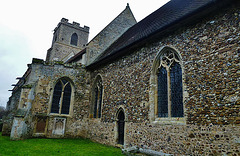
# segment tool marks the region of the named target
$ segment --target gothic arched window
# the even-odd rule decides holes
[[[71,40],[70,44],[73,45],[77,46],[78,40],[78,36],[76,33],[72,34],[71,39]]]
[[[156,75],[157,83],[156,81],[157,87],[157,105],[157,109],[156,114],[158,118],[179,117],[183,117],[183,97],[182,76],[182,69],[180,63],[180,59],[179,57],[173,49],[169,48],[168,48],[161,52],[160,54],[157,58],[157,64]]]
[[[102,102],[102,97],[103,91],[102,80],[100,76],[97,76],[97,77],[94,84],[93,89],[93,117],[96,118],[101,118],[101,114]]]
[[[51,109],[51,113],[64,114],[69,114],[70,110],[70,105],[72,92],[72,88],[70,82],[64,78],[61,78],[56,84],[54,88],[53,96],[52,101]]]

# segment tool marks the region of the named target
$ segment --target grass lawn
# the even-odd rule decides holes
[[[103,145],[96,143],[93,142],[88,139],[47,139],[43,138],[39,139],[29,139],[17,141],[11,141],[9,137],[5,136],[3,136],[0,132],[0,156],[11,155],[15,155],[22,156],[20,155],[28,156],[26,155],[33,156],[42,156],[57,155],[76,156],[74,155],[83,156],[122,156],[121,151],[121,149]]]

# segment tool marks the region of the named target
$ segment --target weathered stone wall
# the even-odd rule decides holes
[[[239,123],[240,119],[239,114],[240,103],[239,92],[239,81],[240,73],[239,54],[240,50],[239,43],[240,36],[238,32],[240,28],[239,23],[240,9],[236,6],[222,11],[216,15],[211,15],[197,24],[193,26],[179,30],[172,34],[153,43],[141,48],[130,55],[126,56],[91,73],[92,85],[97,74],[102,75],[104,91],[101,122],[106,123],[114,123],[116,118],[116,114],[119,107],[124,107],[127,124],[125,141],[127,146],[135,146],[154,149],[155,150],[162,150],[166,153],[177,154],[215,154],[224,153],[228,154],[239,153]],[[183,65],[183,82],[185,90],[187,94],[184,104],[185,108],[184,112],[186,119],[186,125],[164,125],[149,121],[149,117],[152,113],[148,108],[155,103],[149,103],[149,97],[154,95],[149,93],[150,87],[150,77],[154,58],[163,46],[168,46],[177,49],[181,56]],[[114,140],[113,134],[109,133],[108,140]],[[99,127],[94,128],[99,128],[97,136],[104,135]]]
[[[31,75],[30,78],[28,76],[24,78],[26,82],[24,85],[18,88],[21,92],[19,99],[19,103],[17,107],[16,113],[14,115],[13,123],[12,125],[10,139],[15,140],[17,140],[31,137],[33,132],[32,121],[32,111],[31,113],[32,103],[34,98],[34,94],[35,82],[34,84],[32,80],[31,82]]]
[[[65,61],[79,52],[84,48],[81,48],[69,45],[66,45],[59,42],[55,42],[53,46],[49,52],[50,54],[51,52],[51,55],[49,59],[49,60],[54,61]]]
[[[216,15],[212,15],[195,25],[177,31],[153,43],[150,43],[129,55],[93,71],[86,72],[84,66],[73,64],[47,64],[44,62],[30,64],[32,70],[22,91],[21,101],[13,100],[19,103],[21,108],[15,113],[16,117],[13,133],[18,137],[27,136],[32,136],[36,123],[36,118],[47,117],[45,136],[50,137],[86,137],[101,143],[117,146],[118,133],[117,130],[117,113],[120,107],[124,110],[125,116],[125,147],[137,146],[143,148],[148,148],[166,153],[181,155],[199,154],[204,155],[213,154],[217,155],[221,153],[230,154],[239,154],[240,134],[240,124],[239,109],[240,105],[239,90],[240,73],[239,70],[239,57],[240,53],[239,40],[240,9],[236,6],[227,10],[222,10]],[[150,119],[155,104],[150,99],[153,95],[150,90],[151,83],[150,80],[154,59],[160,50],[165,46],[172,47],[180,54],[182,60],[184,93],[186,93],[184,100],[184,112],[186,123],[182,125],[172,124],[164,124]],[[69,115],[64,115],[50,114],[51,98],[56,81],[63,77],[68,77],[71,81],[74,87],[74,101]],[[102,118],[98,119],[90,118],[91,90],[97,75],[101,75],[103,86]],[[56,122],[56,118],[64,124],[64,135],[54,135],[57,133],[54,127]],[[21,97],[19,92],[16,96]]]
[[[83,117],[87,118],[89,116],[88,111],[88,94],[89,92],[87,88],[88,86],[86,82],[86,71],[83,65],[79,64],[72,64],[46,63],[41,60],[33,59],[33,63],[28,67],[31,69],[31,73],[25,78],[26,82],[21,88],[21,93],[17,95],[19,95],[18,99],[19,106],[17,110],[13,115],[14,118],[11,133],[11,139],[15,140],[20,139],[36,136],[59,137],[69,136],[71,137],[78,136],[74,133],[70,133],[68,132],[76,131],[76,127],[70,126],[78,120],[83,119]],[[51,114],[50,111],[51,104],[53,91],[56,83],[59,79],[64,77],[67,78],[72,85],[72,94],[73,94],[71,103],[70,108],[69,115]],[[59,120],[64,120],[63,135],[57,135],[53,134],[56,119]],[[42,129],[39,135],[39,130],[36,130],[38,120],[46,125],[45,131]]]
[[[55,27],[53,39],[52,46],[48,51],[48,53],[46,59],[48,61],[54,61],[52,60],[59,61],[65,61],[79,52],[84,48],[88,41],[89,31],[89,27],[85,26],[84,27],[80,27],[80,24],[75,22],[71,23],[68,22],[68,20],[63,18],[56,28]],[[78,36],[78,39],[77,46],[75,45],[71,45],[71,37],[75,32]]]
[[[86,81],[86,72],[84,68],[80,65],[44,65],[40,64],[35,66],[35,73],[40,73],[33,76],[38,78],[37,84],[35,90],[35,96],[32,109],[32,115],[43,115],[48,116],[48,122],[46,136],[52,137],[52,130],[54,122],[54,117],[66,118],[66,125],[65,132],[67,136],[73,136],[71,137],[77,136],[73,133],[69,133],[68,131],[75,131],[77,128],[70,125],[78,120],[83,119],[83,117],[88,117],[88,91]],[[54,86],[58,79],[63,78],[61,77],[66,77],[70,79],[74,87],[74,100],[70,109],[70,115],[60,115],[52,114],[54,115],[49,114],[50,112],[51,100],[53,92]]]
[[[3,122],[2,135],[5,135],[10,136],[12,125],[13,120],[17,110],[19,104],[20,94],[21,93],[19,89],[18,91],[17,91],[13,94],[12,95],[9,99],[7,106],[7,112],[8,112],[6,116],[3,118]]]
[[[192,125],[161,125],[145,123],[128,123],[126,131],[126,146],[128,147],[136,146],[145,149],[152,149],[158,151],[162,151],[165,153],[177,155],[190,155],[194,154],[199,155],[219,155],[222,153],[236,155],[240,153],[239,145],[240,141],[240,136],[239,132],[240,130],[240,126],[226,125],[215,125],[201,126],[190,124]]]
[[[67,128],[66,138],[67,137],[79,137],[90,138],[91,140],[99,142],[103,144],[106,144],[114,146],[116,145],[116,128],[115,123],[111,123],[103,122],[102,123],[100,119],[94,119],[84,118],[84,119],[73,122]],[[74,127],[74,129],[72,128],[69,127]]]
[[[87,56],[87,64],[89,64],[93,62],[99,55],[101,55],[104,50],[105,50],[117,39],[127,30],[136,23],[136,20],[133,15],[128,5],[125,10],[122,12],[109,24],[96,36],[88,43]]]
[[[80,24],[79,24],[75,22],[73,24],[66,22],[61,22],[60,30],[60,34],[59,32],[57,40],[63,43],[64,44],[70,45],[71,39],[72,34],[75,33],[78,35],[78,40],[77,47],[83,48],[84,45],[87,44],[88,40],[89,32],[89,27],[85,26],[84,27],[80,27]]]

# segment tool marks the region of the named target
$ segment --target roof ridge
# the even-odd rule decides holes
[[[139,22],[130,28],[123,34],[111,45],[104,51],[102,56],[89,65],[87,66],[89,67],[100,62],[109,58],[116,58],[121,55],[120,52],[124,53],[124,49],[142,41],[161,32],[168,29],[168,27],[172,27],[180,22],[190,19],[190,21],[192,16],[199,15],[203,16],[200,11],[203,11],[210,7],[214,7],[217,2],[227,1],[228,0],[183,0],[185,1],[179,0],[172,0],[167,3],[155,11]]]
[[[129,3],[127,3],[127,5],[123,11],[120,12],[122,13],[120,13],[112,20],[110,20],[112,21],[108,24],[96,35],[87,43],[87,45],[91,42],[98,36],[100,35],[98,34],[101,34],[107,27],[108,29],[109,24],[110,25],[118,18],[127,10],[129,10],[136,22],[137,23],[136,19],[130,8]]]

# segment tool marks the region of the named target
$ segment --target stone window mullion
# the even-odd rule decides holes
[[[97,98],[98,96],[97,107],[97,117],[100,118],[101,116],[100,110],[101,112],[100,108],[101,110],[101,105],[100,107],[101,103],[101,100],[100,102],[101,98],[100,96],[101,92],[101,89],[99,85],[98,88],[98,93]]]
[[[99,104],[100,93],[100,89],[98,85],[97,89],[98,87],[98,91],[96,97],[97,95],[97,106],[96,110],[97,108],[96,113],[96,117],[99,117],[99,109],[100,105],[99,107],[100,102]]]
[[[62,111],[62,107],[63,97],[64,91],[62,90],[60,101],[59,112],[60,115]]]
[[[62,109],[63,101],[64,89],[67,84],[68,83],[65,84],[61,81],[63,87],[62,88],[61,96],[60,100],[59,113],[60,115],[62,111]]]
[[[165,68],[167,69],[167,80],[168,88],[167,86],[168,94],[168,117],[171,117],[171,90],[170,75],[170,68],[169,67]]]

